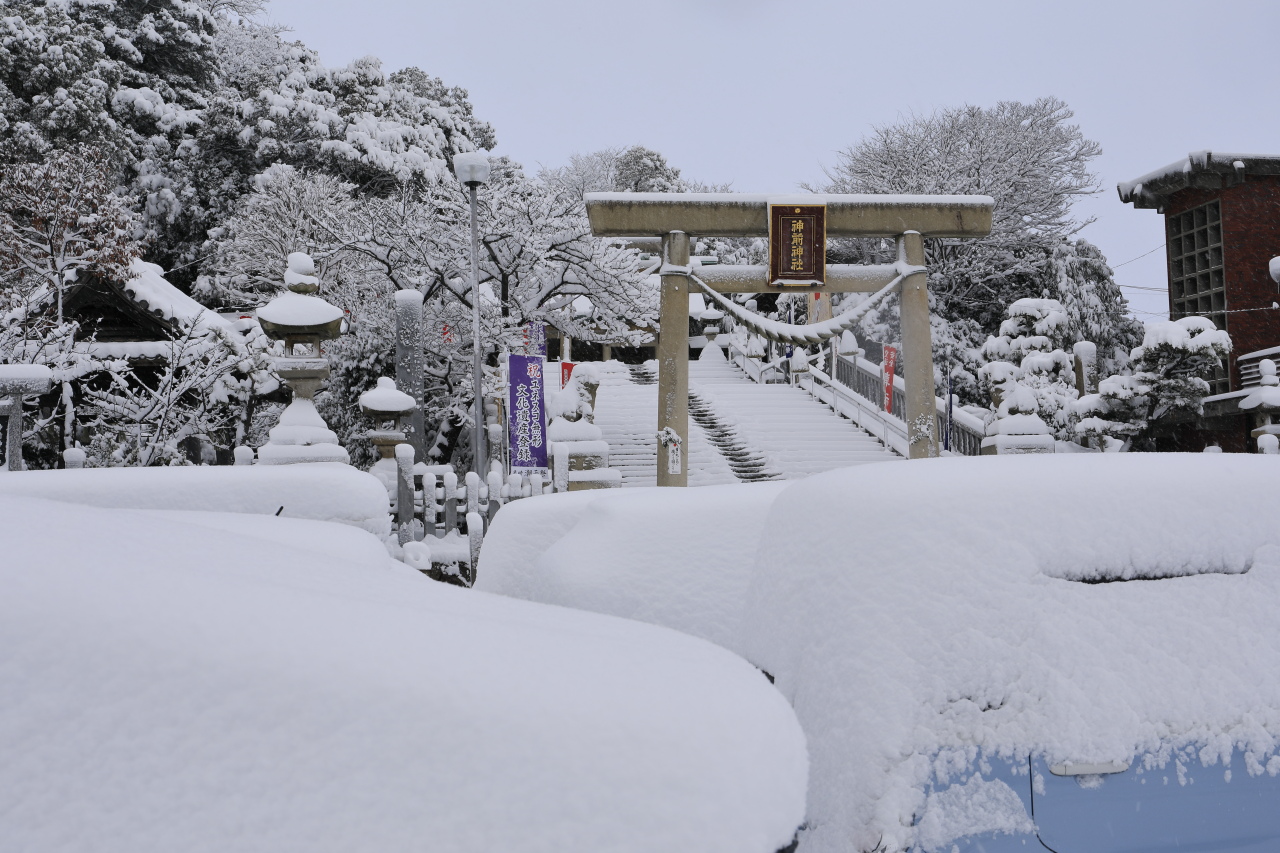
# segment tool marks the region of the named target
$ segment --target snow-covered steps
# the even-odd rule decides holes
[[[604,375],[597,393],[595,409],[595,425],[601,429],[603,438],[610,446],[610,467],[622,471],[623,487],[656,485],[657,443],[657,386],[651,374],[647,375],[641,370],[630,373],[614,371]],[[729,463],[709,438],[705,429],[695,421],[690,422],[689,485],[711,485],[739,482]],[[642,380],[648,379],[651,384],[639,384],[632,379],[637,375]]]
[[[757,449],[747,444],[733,427],[722,420],[711,405],[692,390],[689,395],[688,409],[691,422],[703,428],[708,438],[722,454],[739,480],[753,482],[780,479],[780,474],[770,463],[768,457]]]
[[[727,361],[709,359],[690,362],[690,394],[702,401],[745,447],[753,448],[766,456],[769,468],[783,478],[791,479],[846,466],[902,459],[864,430],[838,415],[800,389],[782,384],[757,385]]]

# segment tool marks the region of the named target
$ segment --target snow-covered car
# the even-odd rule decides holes
[[[1017,853],[1046,849],[1060,853],[1141,853],[1145,851],[1232,851],[1236,853],[1272,853],[1280,848],[1280,777],[1236,751],[1205,767],[1200,752],[1213,746],[1193,743],[1168,755],[1147,756],[1127,767],[1128,762],[1049,764],[1042,759],[991,762],[967,780],[929,793],[932,816],[918,827],[917,850],[962,853]],[[974,833],[956,837],[966,821],[972,821]]]
[[[490,591],[663,624],[720,643],[772,675],[805,729],[811,756],[808,807],[800,852],[1037,849],[1042,842],[1061,853],[1164,849],[1199,838],[1210,849],[1275,850],[1280,764],[1280,500],[1280,458],[1220,454],[1076,454],[889,462],[838,470],[794,482],[540,498],[503,508],[486,542],[477,585]],[[1236,810],[1260,800],[1247,817]],[[1115,847],[1096,846],[1104,832]]]
[[[804,737],[789,705],[757,670],[721,647],[662,627],[520,601],[436,583],[391,558],[369,526],[386,525],[386,490],[373,476],[339,465],[20,472],[0,479],[0,850],[52,853],[449,851],[453,853],[685,850],[772,853],[791,842],[803,818],[807,769]]]

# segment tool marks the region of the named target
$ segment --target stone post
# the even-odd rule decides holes
[[[458,508],[457,493],[457,474],[449,470],[443,476],[444,522],[446,536],[450,532],[457,530],[457,512]]]
[[[937,457],[939,452],[934,386],[930,320],[926,274],[921,272],[906,277],[901,287],[900,308],[905,366],[903,373],[906,386],[905,415],[911,459]],[[924,266],[923,238],[919,232],[909,231],[898,237],[899,261],[914,266]]]
[[[484,522],[479,512],[468,512],[465,517],[468,530],[469,560],[467,586],[473,586],[477,575],[478,564],[483,538]]]
[[[427,472],[422,476],[422,484],[424,508],[423,520],[424,524],[424,537],[439,536],[436,527],[436,519],[439,509],[436,497],[437,480],[435,473]]]
[[[395,445],[394,453],[397,472],[397,485],[396,496],[397,506],[398,542],[401,546],[414,539],[412,525],[415,507],[413,463],[414,450],[411,444],[406,443]]]
[[[22,415],[22,397],[16,394],[6,400],[0,400],[0,417],[4,418],[3,428],[4,450],[3,466],[0,466],[0,470],[17,471],[23,470],[22,447],[23,420]]]
[[[485,533],[502,504],[502,491],[503,485],[502,476],[499,472],[491,470],[487,476],[488,494],[485,517]]]
[[[480,477],[476,472],[470,471],[465,475],[466,497],[466,511],[468,515],[478,512],[479,508]]]
[[[425,447],[423,359],[424,336],[423,323],[423,294],[416,290],[400,290],[395,293],[396,315],[396,386],[412,396],[416,406],[404,419],[404,431],[414,451],[414,462],[422,462],[425,458]]]
[[[685,487],[688,481],[688,356],[689,284],[685,275],[674,274],[661,276],[660,332],[657,349],[657,358],[659,365],[658,414],[657,425],[659,433],[670,428],[678,437],[678,448],[659,440],[657,450],[657,485],[661,487]],[[674,231],[663,237],[663,259],[665,265],[687,269],[689,262],[690,241],[686,232]]]
[[[1072,348],[1077,392],[1080,397],[1097,392],[1098,381],[1097,370],[1097,348],[1094,343],[1087,341],[1080,341],[1073,344]]]

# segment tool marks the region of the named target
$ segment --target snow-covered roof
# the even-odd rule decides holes
[[[1121,202],[1132,203],[1137,208],[1162,209],[1170,196],[1180,190],[1188,188],[1219,189],[1241,183],[1246,175],[1280,175],[1280,155],[1268,155],[1205,151],[1191,152],[1188,156],[1133,180],[1119,183],[1117,188]]]
[[[163,267],[136,259],[129,265],[133,277],[123,283],[123,290],[149,312],[167,321],[194,325],[198,328],[220,328],[231,334],[235,331],[232,322],[194,300],[165,279]]]

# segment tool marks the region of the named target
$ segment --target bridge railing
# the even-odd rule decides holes
[[[881,366],[864,358],[836,355],[832,375],[812,365],[808,371],[795,374],[795,384],[859,425],[897,453],[907,457],[909,448],[906,424],[900,417],[884,409],[884,378]],[[938,434],[944,450],[956,455],[977,456],[980,452],[986,426],[979,418],[953,406],[949,423],[946,400],[935,397]],[[761,382],[767,370],[778,370],[777,366],[764,364],[762,359],[749,357],[739,342],[730,338],[727,342],[730,360],[756,382]],[[901,376],[894,376],[892,391],[892,412],[905,412],[905,383]]]

